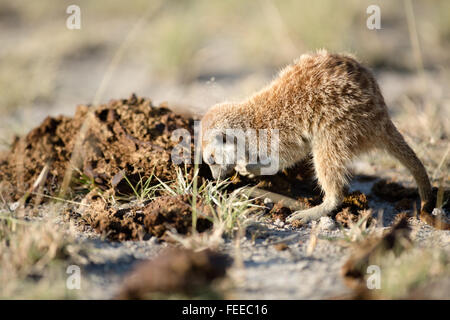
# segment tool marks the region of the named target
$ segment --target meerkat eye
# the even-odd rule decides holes
[[[207,160],[207,163],[210,164],[215,164],[215,161],[213,156],[211,155],[210,155]]]

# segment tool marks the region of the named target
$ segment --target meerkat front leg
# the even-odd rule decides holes
[[[313,162],[318,182],[324,193],[324,197],[323,202],[319,205],[309,209],[297,211],[288,217],[287,221],[291,222],[295,220],[299,220],[304,223],[314,220],[317,220],[324,216],[328,215],[342,203],[344,187],[347,181],[347,170],[345,161],[346,156],[339,147],[334,145],[328,141],[324,144],[320,144],[312,150],[313,156]]]

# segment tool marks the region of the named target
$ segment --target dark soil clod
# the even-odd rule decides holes
[[[365,194],[364,194],[359,191],[355,191],[345,197],[342,205],[337,211],[335,216],[335,220],[341,224],[342,226],[347,227],[353,222],[354,223],[358,222],[358,220],[362,218],[361,212],[369,208],[368,204],[368,200]],[[367,222],[370,224],[373,220],[370,216]]]
[[[84,212],[83,217],[84,221],[98,232],[106,235],[109,239],[118,241],[131,240],[138,240],[153,236],[166,240],[170,240],[167,236],[167,231],[170,231],[185,235],[191,234],[192,230],[192,211],[190,203],[191,197],[187,195],[180,195],[178,196],[161,196],[143,206],[136,206],[126,209],[117,209],[110,207],[100,198],[94,199],[90,201],[91,207]],[[212,222],[208,220],[209,208],[203,207],[200,198],[197,207],[198,216],[197,219],[197,231],[202,232],[207,230],[212,227]]]
[[[269,213],[272,220],[274,221],[279,220],[283,222],[285,222],[286,219],[292,212],[290,208],[284,207],[282,203],[281,202],[277,202],[270,211]]]
[[[137,299],[160,298],[161,295],[180,294],[190,297],[203,292],[211,292],[211,285],[214,280],[224,277],[227,269],[231,264],[231,260],[227,255],[208,250],[197,252],[176,248],[171,248],[162,253],[155,259],[139,264],[125,279],[122,287],[116,299]]]

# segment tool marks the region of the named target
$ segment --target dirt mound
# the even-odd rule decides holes
[[[119,241],[148,239],[151,235],[166,240],[170,240],[165,231],[173,231],[184,235],[192,233],[192,211],[190,203],[192,199],[190,195],[180,195],[178,196],[161,196],[152,201],[145,204],[133,206],[125,209],[118,209],[114,208],[108,204],[99,196],[92,196],[90,201],[87,201],[92,205],[83,211],[82,218],[86,224],[90,226],[100,233],[106,235],[109,239]],[[211,218],[210,208],[202,205],[201,199],[198,199],[197,208],[197,218],[196,231],[202,232],[208,229],[212,226],[212,222],[207,218]]]
[[[231,260],[228,256],[208,250],[198,252],[194,252],[189,250],[177,249],[172,248],[167,250],[159,255],[156,259],[141,263],[135,269],[130,275],[126,277],[117,299],[138,299],[161,298],[161,295],[176,294],[180,294],[188,297],[205,294],[211,298],[212,291],[211,284],[215,279],[224,277],[227,269],[231,265]]]
[[[292,214],[292,210],[290,208],[283,206],[283,203],[279,202],[277,203],[276,203],[270,211],[269,214],[270,214],[270,218],[274,221],[281,220],[279,221],[285,222],[286,218],[290,215]]]
[[[133,94],[129,99],[113,100],[106,104],[98,106],[90,117],[91,106],[79,105],[73,118],[63,116],[46,118],[40,126],[32,130],[24,137],[15,139],[9,153],[0,160],[0,180],[9,185],[11,199],[16,200],[31,189],[41,173],[48,167],[42,190],[45,194],[52,195],[58,191],[74,150],[80,129],[85,121],[90,121],[88,129],[79,149],[80,154],[71,165],[77,167],[73,175],[73,190],[97,187],[103,190],[113,189],[116,193],[130,193],[130,187],[124,178],[126,176],[133,185],[153,172],[161,180],[168,181],[177,177],[171,157],[171,151],[178,142],[171,140],[171,134],[175,129],[182,128],[192,131],[193,119],[183,117],[172,112],[164,105],[157,107],[152,105],[151,100],[137,97]]]

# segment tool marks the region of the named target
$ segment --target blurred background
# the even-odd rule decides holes
[[[225,100],[238,100],[267,84],[281,68],[303,53],[321,48],[331,51],[352,53],[375,72],[396,123],[422,157],[429,157],[435,170],[448,150],[450,100],[448,91],[450,50],[450,1],[392,1],[326,0],[310,1],[288,0],[227,1],[195,0],[174,1],[164,0],[29,1],[21,0],[12,1],[0,0],[0,113],[0,138],[3,146],[8,146],[12,135],[25,133],[48,115],[73,114],[76,105],[127,97],[133,92],[150,98],[156,103],[167,101],[173,108],[187,110],[200,114],[212,104]],[[67,7],[74,4],[81,8],[81,30],[71,30],[66,27]],[[370,30],[365,24],[370,15],[366,11],[369,5],[378,5],[381,10],[381,30]],[[103,80],[103,90],[98,90]]]

